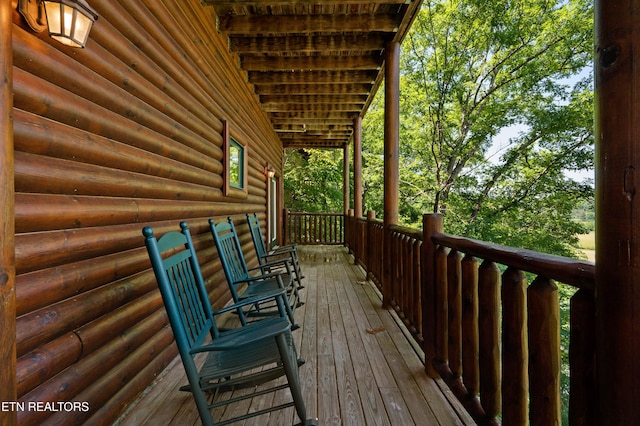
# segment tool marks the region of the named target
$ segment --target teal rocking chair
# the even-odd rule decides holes
[[[213,219],[209,219],[210,229],[214,239],[228,284],[234,301],[239,302],[255,296],[281,288],[285,288],[288,302],[285,307],[294,330],[299,327],[294,319],[295,308],[301,304],[297,287],[293,283],[290,263],[287,259],[270,262],[266,262],[255,268],[248,269],[233,221],[230,217],[226,221],[222,221],[216,224]],[[257,303],[245,313],[249,316],[268,316],[277,313],[272,304]],[[280,266],[284,267],[285,271],[279,270]]]
[[[168,232],[157,241],[151,228],[146,226],[142,231],[147,249],[189,383],[181,389],[192,393],[203,425],[207,426],[227,424],[293,406],[303,425],[317,425],[317,420],[306,419],[306,411],[299,380],[298,369],[303,361],[298,359],[291,333],[291,325],[284,313],[284,289],[276,289],[257,298],[250,298],[214,312],[211,307],[189,231],[185,222],[181,222],[181,232]],[[293,401],[215,423],[211,411],[215,408],[289,387]],[[280,307],[281,316],[275,316],[225,331],[219,329],[214,318],[221,313],[236,310],[241,316],[244,306],[262,301],[268,299],[275,300]],[[255,393],[246,393],[217,401],[215,395],[219,392],[250,388],[265,384]],[[207,353],[204,365],[198,370],[194,358],[199,353]],[[285,384],[276,384],[265,390],[266,383],[284,375],[287,379]]]
[[[295,281],[299,290],[303,288],[302,281],[303,277],[298,259],[297,250],[296,245],[292,245],[280,246],[273,250],[268,250],[262,233],[259,220],[256,213],[252,214],[246,214],[255,250],[260,264],[263,265],[273,261],[288,258],[290,260]]]

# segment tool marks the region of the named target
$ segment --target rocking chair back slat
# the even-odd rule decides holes
[[[211,305],[201,303],[202,298],[200,293],[207,294],[201,275],[200,268],[192,246],[191,237],[184,221],[181,225],[183,232],[170,232],[164,235],[156,243],[151,228],[145,228],[143,232],[146,237],[146,244],[156,276],[160,292],[167,307],[167,313],[173,320],[182,324],[182,330],[176,334],[183,334],[184,344],[190,349],[201,344],[209,333],[213,338],[218,332],[213,317]],[[162,253],[168,250],[176,250],[176,246],[182,250],[169,255],[163,259]],[[158,273],[164,270],[164,274]]]
[[[303,288],[302,281],[303,277],[298,258],[296,246],[294,245],[281,246],[271,250],[268,249],[263,236],[259,220],[256,213],[252,214],[246,214],[255,250],[260,264],[264,265],[276,260],[289,259],[294,279],[297,284],[299,290]]]

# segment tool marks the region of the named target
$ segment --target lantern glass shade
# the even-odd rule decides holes
[[[81,1],[64,0],[50,1],[44,0],[46,14],[49,34],[53,38],[68,46],[77,47],[84,47],[93,23],[97,18],[97,14],[85,3]]]

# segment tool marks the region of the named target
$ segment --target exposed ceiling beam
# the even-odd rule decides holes
[[[239,34],[244,35],[249,34],[253,35],[266,34],[273,36],[290,33],[303,34],[326,33],[343,33],[347,32],[358,33],[364,33],[373,31],[380,32],[397,32],[398,24],[394,17],[387,15],[361,14],[355,15],[262,15],[258,16],[252,15],[235,16],[235,15],[220,17],[219,24],[219,29],[231,36]]]
[[[321,121],[326,120],[328,124],[345,124],[352,123],[352,118],[350,118],[356,114],[349,116],[344,112],[328,111],[320,111],[316,112],[308,111],[300,111],[296,112],[272,112],[268,115],[273,119],[286,119],[292,122],[299,118],[301,123],[305,120],[312,120]],[[337,121],[341,119],[345,121]]]
[[[329,111],[346,113],[351,113],[355,115],[363,109],[364,102],[359,104],[314,104],[314,110],[322,113],[325,111]],[[300,104],[272,103],[263,103],[263,111],[274,113],[285,112],[303,112],[309,109],[308,105]]]
[[[230,36],[230,49],[239,54],[253,54],[276,53],[286,52],[289,53],[314,53],[356,49],[360,51],[379,51],[385,42],[385,38],[382,34],[377,33],[373,34],[359,34],[324,36],[280,36],[276,37],[254,36]]]
[[[287,71],[248,72],[248,76],[250,81],[255,84],[259,84],[263,83],[270,84],[289,84],[312,83],[320,84],[347,83],[372,83],[376,80],[377,71],[373,70],[331,70],[309,71],[293,71],[289,70]]]
[[[305,106],[311,104],[325,104],[334,105],[342,103],[344,104],[355,103],[363,104],[366,100],[366,95],[347,94],[342,96],[338,95],[325,94],[321,95],[261,95],[260,99],[262,103],[273,103],[296,104]]]
[[[360,83],[352,84],[262,84],[258,83],[254,85],[256,93],[260,95],[282,95],[305,94],[311,95],[318,94],[344,94],[346,93],[354,95],[368,95],[373,85]]]
[[[272,71],[279,70],[283,71],[300,70],[331,70],[335,69],[356,70],[375,70],[380,68],[382,60],[379,56],[374,57],[370,56],[325,57],[260,57],[246,56],[241,59],[241,64],[242,68],[248,71]]]

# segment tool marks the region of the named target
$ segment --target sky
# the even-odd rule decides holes
[[[527,127],[524,125],[518,124],[504,128],[494,137],[494,141],[492,146],[489,150],[487,154],[491,161],[495,163],[499,161],[501,156],[509,146],[509,140],[516,137],[522,132],[526,131]],[[585,170],[583,171],[566,171],[564,175],[578,182],[581,182],[589,178],[593,183],[595,180],[595,170]],[[592,70],[590,67],[586,67],[583,71],[570,78],[566,79],[565,84],[572,87],[577,82],[581,79],[587,77]]]

